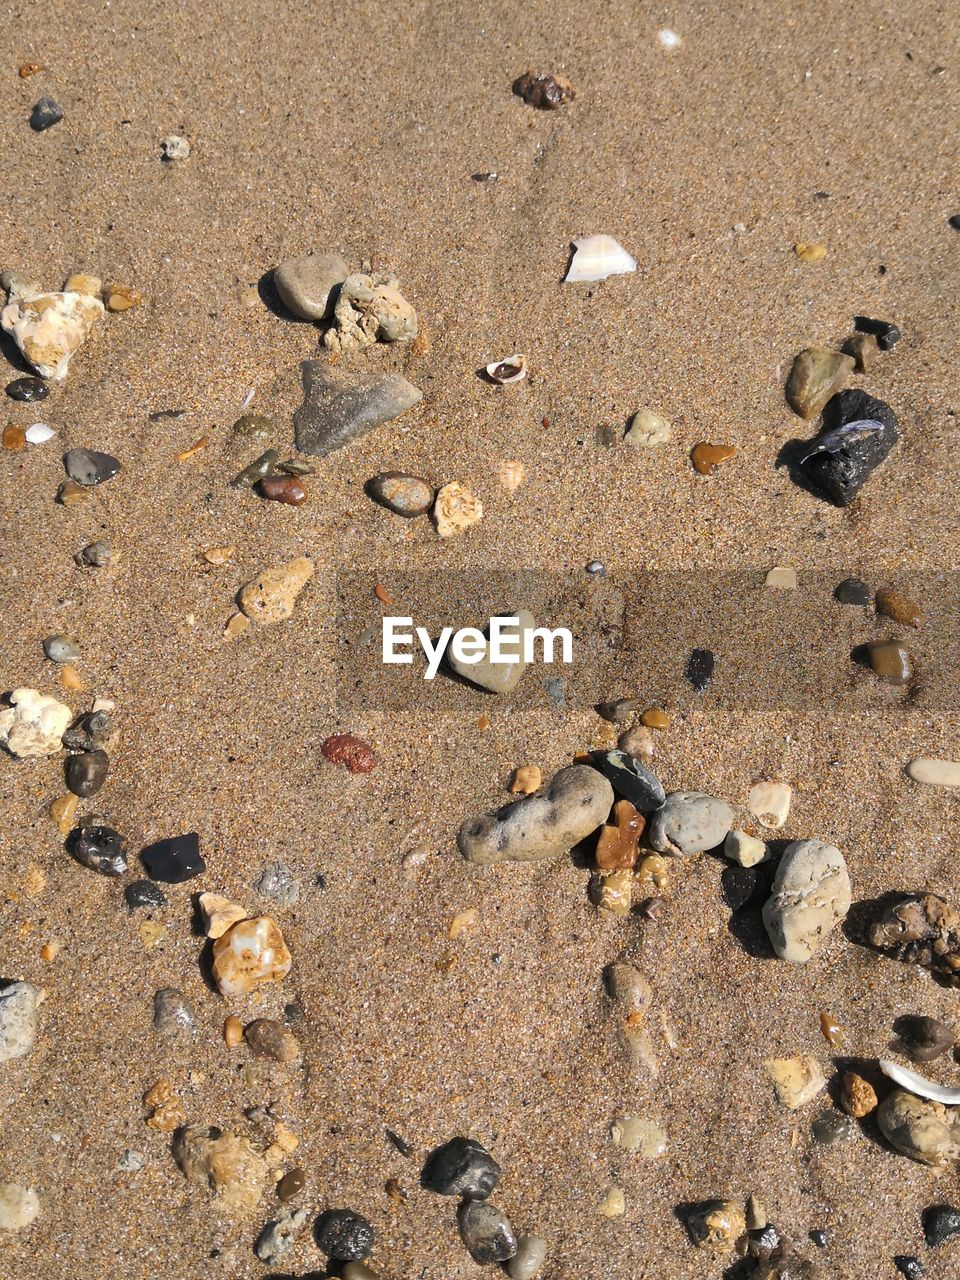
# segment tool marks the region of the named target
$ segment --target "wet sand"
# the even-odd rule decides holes
[[[25,1233],[0,1239],[0,1273],[28,1279],[260,1276],[251,1245],[276,1202],[239,1221],[220,1216],[173,1165],[168,1138],[145,1127],[142,1095],[162,1074],[174,1083],[192,1120],[252,1133],[242,1109],[274,1099],[299,1139],[308,1208],[351,1206],[379,1232],[372,1263],[386,1279],[452,1280],[477,1274],[457,1237],[453,1203],[418,1189],[419,1158],[460,1131],[486,1142],[507,1172],[496,1197],[518,1228],[549,1237],[548,1280],[692,1280],[724,1269],[691,1247],[673,1209],[684,1201],[754,1192],[790,1236],[825,1227],[824,1271],[839,1280],[893,1276],[893,1254],[920,1252],[932,1280],[947,1280],[956,1258],[922,1249],[919,1210],[955,1194],[956,1183],[885,1149],[869,1125],[846,1145],[814,1148],[808,1127],[819,1105],[792,1116],[775,1103],[762,1059],[810,1051],[829,1064],[818,1013],[839,1018],[850,1058],[883,1056],[899,1013],[954,1017],[957,999],[920,970],[876,957],[838,933],[809,967],[788,966],[730,930],[716,858],[692,858],[673,869],[666,913],[655,925],[603,916],[586,900],[587,870],[568,858],[529,867],[468,868],[453,846],[462,817],[503,802],[511,767],[536,761],[547,775],[595,740],[603,724],[584,707],[506,715],[469,689],[453,711],[338,715],[335,574],[345,569],[374,583],[400,572],[530,566],[578,572],[596,556],[626,588],[636,568],[858,571],[877,586],[898,568],[957,569],[958,235],[956,28],[942,4],[650,9],[613,2],[584,15],[565,6],[167,5],[54,6],[44,1],[7,16],[0,131],[8,181],[0,219],[3,261],[57,288],[71,270],[90,270],[143,291],[141,307],[106,319],[46,405],[2,405],[8,422],[49,421],[59,441],[0,456],[3,563],[0,609],[1,685],[61,688],[39,645],[53,631],[76,635],[90,692],[115,699],[120,736],[107,786],[84,810],[104,812],[132,846],[197,829],[209,867],[201,881],[170,888],[164,947],[146,951],[122,888],[69,860],[45,808],[62,790],[62,759],[0,763],[1,972],[45,987],[36,1052],[0,1075],[0,1179],[36,1186],[42,1217]],[[957,798],[908,783],[902,765],[915,753],[957,757],[956,719],[879,700],[874,711],[722,709],[710,696],[681,706],[653,761],[668,790],[695,786],[742,806],[755,780],[777,775],[796,788],[785,836],[835,840],[848,859],[856,900],[924,884],[957,900]],[[298,362],[316,353],[317,330],[276,314],[263,275],[280,260],[316,247],[394,270],[431,340],[428,353],[371,352],[424,390],[417,410],[321,463],[306,507],[289,509],[228,490],[226,482],[257,450],[231,431],[249,386],[290,447]],[[782,443],[806,432],[782,402],[787,363],[801,346],[843,339],[856,312],[897,320],[905,338],[864,383],[898,410],[904,440],[852,510],[817,502],[773,466]],[[289,979],[233,1009],[204,985],[190,894],[218,890],[253,908],[255,878],[273,860],[287,861],[303,887],[297,907],[274,910],[295,959]],[[485,502],[485,520],[449,542],[374,507],[361,485],[385,468],[466,482]],[[624,953],[645,969],[654,987],[657,1078],[630,1077],[607,1030],[600,973]],[[223,644],[233,593],[261,567],[303,553],[318,569],[291,622]],[[301,1065],[269,1068],[223,1046],[224,1014],[277,1016],[291,999],[303,1005]],[[638,272],[593,286],[560,286],[571,239],[609,232],[638,258]],[[123,473],[77,508],[55,506],[62,446],[102,448],[121,457]],[[596,430],[644,405],[673,421],[674,441],[640,458],[598,445]],[[646,1164],[612,1146],[608,1124],[621,1108],[660,1119],[670,1140],[664,1159]],[[179,986],[197,1008],[198,1036],[188,1048],[162,1047],[151,1029],[153,992]],[[531,111],[509,89],[527,67],[569,76],[578,99],[554,114]],[[375,745],[378,770],[358,778],[323,765],[320,741],[345,729]],[[475,377],[478,366],[520,349],[532,376],[498,392]],[[737,456],[709,480],[693,473],[687,453],[700,439],[736,444]],[[117,561],[99,573],[77,569],[72,555],[98,536],[111,541]],[[25,122],[42,93],[60,100],[65,120],[39,136]],[[293,1276],[323,1269],[307,1232],[282,1265]],[[161,164],[159,138],[183,131],[194,146],[188,161]],[[611,1181],[625,1188],[627,1214],[609,1222],[594,1209]],[[504,459],[522,459],[528,480],[513,496],[496,479]],[[665,696],[631,671],[607,695]],[[219,570],[197,561],[201,549],[229,543],[238,555]],[[451,917],[472,905],[478,926],[450,943]],[[823,262],[798,262],[794,241],[827,244]],[[408,1162],[383,1137],[388,1126],[418,1149]],[[116,1171],[125,1148],[144,1154],[142,1172]],[[203,434],[211,446],[184,464],[173,456]],[[422,844],[431,855],[415,875],[401,859]],[[148,411],[183,406],[186,417],[150,424]],[[673,53],[656,42],[662,25],[684,37]],[[47,875],[40,895],[25,890],[31,865]],[[50,70],[20,81],[15,68],[30,59]],[[39,948],[54,937],[63,950],[46,965]],[[398,1204],[383,1189],[391,1177],[409,1194]]]

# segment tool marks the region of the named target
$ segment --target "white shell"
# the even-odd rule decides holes
[[[918,1073],[889,1060],[879,1060],[879,1067],[884,1074],[898,1085],[917,1096],[922,1097],[950,1106],[960,1105],[960,1088],[952,1088],[936,1084]]]
[[[489,363],[485,367],[486,376],[497,385],[504,385],[525,379],[527,372],[527,364],[525,356],[517,352],[500,360]],[[515,370],[505,376],[497,371],[505,367]]]
[[[33,444],[41,444],[49,440],[55,436],[55,431],[45,423],[35,423],[26,429],[25,434],[26,441]]]
[[[599,281],[612,275],[630,273],[636,270],[637,262],[618,242],[608,235],[591,235],[573,241],[575,251],[564,282]]]

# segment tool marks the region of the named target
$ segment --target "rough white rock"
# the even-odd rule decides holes
[[[9,1061],[26,1056],[32,1049],[35,1040],[37,1019],[38,991],[31,983],[16,981],[0,987],[0,1062]]]
[[[763,841],[739,829],[735,829],[729,832],[724,842],[723,849],[724,856],[734,863],[744,867],[752,867],[768,860],[769,856],[769,850]]]
[[[16,1232],[28,1226],[37,1218],[40,1208],[40,1203],[36,1192],[31,1188],[27,1188],[15,1183],[0,1184],[0,1230]]]
[[[757,784],[751,789],[748,800],[748,807],[751,814],[761,825],[769,829],[779,829],[784,825],[789,814],[793,790],[787,784],[770,780],[766,780]]]
[[[851,901],[851,887],[845,861],[839,849],[820,840],[805,840],[791,843],[783,854],[774,879],[771,896],[763,907],[763,921],[775,951],[780,958],[795,963],[805,963],[818,952],[835,926],[846,917]]]
[[[61,738],[73,718],[70,708],[56,699],[31,688],[17,688],[10,695],[10,706],[0,708],[0,745],[5,746],[11,754],[22,757],[50,755],[60,750],[62,746]]]
[[[22,354],[42,377],[59,381],[66,377],[71,358],[88,337],[95,323],[104,313],[104,305],[95,294],[68,288],[61,292],[44,293],[15,279],[9,291],[9,299],[0,316],[0,326],[9,334]],[[95,282],[98,290],[100,282],[94,277],[75,277]]]

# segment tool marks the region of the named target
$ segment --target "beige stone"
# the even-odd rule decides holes
[[[206,892],[200,895],[199,904],[203,919],[206,936],[212,939],[220,938],[233,924],[248,917],[243,907],[217,894]]]
[[[778,1100],[788,1109],[795,1110],[803,1106],[817,1096],[825,1086],[827,1081],[819,1062],[812,1055],[800,1055],[786,1059],[767,1059],[764,1065],[768,1075],[774,1085]]]
[[[231,996],[248,994],[264,984],[281,981],[291,969],[292,958],[276,923],[267,915],[235,923],[222,936],[215,940],[213,948],[213,976],[222,995]]]
[[[306,557],[298,557],[286,563],[269,567],[242,588],[239,594],[239,605],[244,615],[261,626],[283,621],[291,616],[297,599],[314,572],[314,562]]]

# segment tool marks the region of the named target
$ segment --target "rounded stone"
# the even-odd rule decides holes
[[[142,879],[128,885],[124,892],[124,896],[128,906],[131,911],[139,909],[160,909],[168,905],[168,899],[161,889],[150,880]]]
[[[46,95],[37,101],[31,112],[29,120],[30,128],[36,132],[43,132],[60,122],[63,118],[63,110],[56,100]]]
[[[506,1261],[514,1256],[517,1250],[517,1240],[509,1220],[503,1211],[483,1200],[466,1200],[458,1210],[458,1224],[462,1241],[475,1262],[482,1265]]]
[[[286,261],[274,269],[273,282],[284,305],[298,318],[315,321],[322,321],[331,315],[341,286],[350,274],[350,269],[342,257],[337,253],[304,254]]]
[[[206,864],[200,853],[198,833],[192,832],[184,835],[163,839],[144,848],[140,856],[147,873],[153,880],[168,883],[180,883],[196,877],[205,872]]]
[[[735,829],[728,833],[723,846],[723,853],[726,858],[742,867],[750,868],[767,861],[769,857],[769,850],[763,841],[739,829]]]
[[[833,1145],[849,1138],[853,1131],[853,1125],[849,1116],[832,1109],[823,1112],[812,1121],[811,1130],[814,1138],[820,1145]]]
[[[458,1196],[475,1200],[484,1200],[492,1193],[501,1176],[501,1167],[479,1142],[465,1137],[456,1137],[432,1151],[423,1169],[422,1180],[424,1187],[442,1195]]]
[[[178,989],[165,988],[155,992],[153,1022],[154,1028],[161,1037],[168,1041],[191,1037],[196,1029],[195,1015],[189,1002]]]
[[[67,475],[76,483],[85,487],[95,486],[116,476],[120,469],[120,463],[118,459],[106,453],[82,448],[68,450],[64,457],[64,465]]]
[[[68,790],[81,798],[87,798],[96,794],[104,784],[109,770],[109,758],[106,752],[98,749],[72,755],[67,758],[65,765],[65,777]]]
[[[906,1015],[896,1020],[894,1028],[901,1042],[914,1062],[923,1063],[934,1061],[945,1053],[953,1046],[955,1038],[952,1029],[942,1021],[928,1016],[914,1015]]]
[[[363,1261],[371,1252],[374,1242],[374,1230],[368,1221],[360,1215],[350,1210],[327,1210],[317,1221],[314,1232],[316,1244],[328,1257],[336,1261]]]
[[[107,826],[83,824],[68,837],[67,847],[72,856],[83,865],[101,874],[114,877],[125,874],[128,868],[124,838],[115,830]]]
[[[161,160],[168,162],[185,159],[190,156],[191,148],[188,139],[181,135],[168,135],[161,139]]]
[[[300,898],[300,888],[291,870],[286,864],[277,862],[266,867],[256,882],[255,887],[260,896],[277,902],[286,907],[293,907]]]
[[[34,1045],[36,1035],[38,990],[31,983],[20,981],[0,982],[0,1062],[11,1061],[25,1056],[30,1053]]]
[[[541,1271],[546,1260],[547,1242],[541,1236],[525,1235],[517,1239],[516,1253],[507,1263],[506,1271],[510,1280],[535,1280]]]
[[[925,1210],[923,1214],[923,1226],[926,1243],[932,1248],[941,1246],[949,1239],[960,1234],[960,1211],[948,1205],[936,1205]]]
[[[746,1232],[746,1223],[743,1209],[735,1201],[713,1200],[698,1206],[687,1218],[686,1223],[692,1242],[698,1247],[721,1253],[732,1250],[736,1242]]]
[[[73,639],[65,635],[52,635],[43,640],[43,651],[48,660],[60,664],[76,662],[80,656],[80,651]]]
[[[279,1181],[276,1188],[276,1193],[279,1200],[284,1203],[296,1197],[304,1188],[306,1184],[306,1176],[304,1170],[300,1168],[296,1168],[287,1172]]]
[[[233,430],[235,434],[246,437],[264,437],[272,435],[274,430],[274,424],[272,418],[262,414],[252,413],[243,415],[234,422]]]
[[[293,506],[303,505],[307,499],[307,490],[298,478],[291,474],[267,476],[260,480],[257,487],[260,496],[267,500]]]
[[[425,478],[398,472],[386,472],[378,475],[368,482],[367,491],[374,500],[387,509],[404,518],[411,518],[426,514],[434,504],[435,492],[433,487]]]
[[[626,446],[632,448],[654,448],[669,441],[672,435],[671,425],[667,420],[647,410],[641,410],[632,416],[623,442]]]
[[[839,849],[820,840],[805,840],[791,843],[784,852],[774,878],[771,896],[763,907],[763,921],[773,947],[780,958],[795,963],[805,963],[820,950],[836,925],[845,918],[851,903],[851,887],[845,861]]]
[[[40,1203],[35,1190],[14,1183],[0,1184],[0,1230],[11,1232],[18,1232],[33,1223],[39,1215]]]
[[[692,855],[721,845],[732,827],[734,816],[732,808],[724,801],[696,791],[679,791],[668,794],[662,806],[653,813],[648,831],[648,841],[653,851],[678,855]]]
[[[252,1051],[256,1056],[268,1058],[280,1063],[286,1064],[292,1062],[299,1056],[300,1050],[296,1037],[281,1023],[271,1019],[256,1019],[245,1027],[244,1036]]]
[[[13,400],[25,402],[37,402],[45,400],[50,394],[50,386],[40,378],[25,376],[12,380],[5,388],[6,394]]]
[[[906,1280],[922,1280],[925,1275],[924,1267],[918,1258],[912,1255],[896,1255],[893,1260],[895,1267]]]
[[[953,1163],[960,1157],[960,1131],[955,1114],[939,1103],[924,1099],[898,1088],[893,1090],[878,1107],[876,1117],[881,1133],[896,1150],[919,1162],[941,1169]]]
[[[75,556],[75,560],[79,565],[98,568],[106,565],[111,557],[111,549],[109,543],[101,539],[86,546]]]
[[[611,784],[615,792],[629,801],[639,813],[648,814],[660,808],[666,800],[664,789],[660,781],[652,771],[632,755],[619,749],[602,754],[599,759],[600,768]]]

